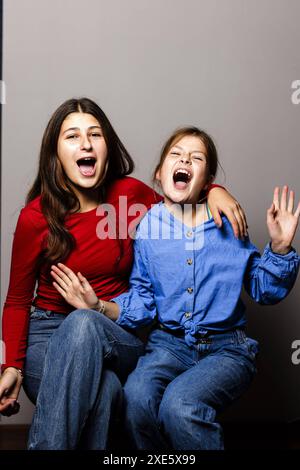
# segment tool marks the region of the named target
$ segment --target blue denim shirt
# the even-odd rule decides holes
[[[272,252],[269,245],[265,249],[262,256],[248,238],[244,241],[235,239],[230,223],[223,217],[223,226],[219,230],[212,219],[194,228],[187,227],[172,215],[162,202],[153,207],[145,216],[138,227],[134,244],[134,263],[130,279],[130,291],[112,299],[120,306],[120,313],[117,323],[126,327],[135,328],[151,323],[155,318],[169,329],[185,329],[185,341],[190,345],[196,342],[195,334],[203,334],[208,330],[224,331],[238,327],[244,327],[246,323],[245,307],[240,297],[243,285],[249,294],[256,302],[267,305],[277,303],[289,293],[296,279],[299,267],[300,259],[294,249],[285,255],[279,255]]]

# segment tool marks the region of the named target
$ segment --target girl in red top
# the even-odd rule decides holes
[[[26,394],[36,406],[28,442],[28,449],[72,449],[80,447],[91,449],[104,449],[108,447],[112,428],[120,414],[122,395],[122,384],[143,352],[143,343],[134,335],[95,311],[76,310],[71,312],[71,308],[53,286],[50,271],[51,265],[63,261],[75,272],[80,271],[88,279],[98,297],[107,301],[126,291],[132,264],[132,240],[126,227],[133,227],[146,210],[160,198],[150,187],[128,175],[134,170],[133,161],[100,107],[88,98],[68,100],[57,109],[49,121],[42,140],[38,175],[27,197],[27,203],[20,213],[14,237],[9,289],[3,311],[3,340],[7,354],[0,379],[0,413],[9,416],[19,411],[18,396],[22,382]],[[208,199],[211,210],[217,224],[221,225],[220,211],[228,217],[237,237],[246,234],[245,216],[239,205],[223,188],[217,187],[210,191]],[[106,203],[115,208],[116,216],[115,237],[103,236]]]

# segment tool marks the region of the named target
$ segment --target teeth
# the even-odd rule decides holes
[[[187,174],[190,178],[191,174],[191,173],[184,169],[178,169],[175,171],[175,175],[176,175],[180,172],[181,173]]]
[[[81,157],[83,158],[79,158],[77,161],[77,162],[81,162],[85,161],[87,162],[94,161],[92,162],[96,161],[95,157]]]

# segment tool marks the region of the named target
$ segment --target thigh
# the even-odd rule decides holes
[[[49,341],[53,334],[65,319],[65,315],[39,309],[36,308],[31,314],[30,318],[27,345],[26,355],[24,367],[24,374],[23,387],[26,394],[32,403],[35,405],[43,372],[46,353]]]
[[[176,345],[176,338],[164,332],[156,329],[150,336],[146,347],[145,354],[139,358],[136,368],[129,376],[125,385],[124,390],[128,400],[133,399],[138,395],[143,398],[154,397],[158,404],[168,384],[174,380],[178,375],[183,373],[189,366],[186,362],[185,357],[181,357],[182,344]],[[184,349],[189,348],[185,344]]]
[[[243,350],[236,346],[234,349],[228,348],[228,350],[220,348],[219,350],[210,353],[200,359],[198,363],[174,379],[168,386],[164,395],[163,400],[173,404],[173,408],[179,407],[186,404],[196,408],[202,405],[203,403],[220,412],[227,406],[242,395],[248,388],[255,374],[255,367],[249,367],[249,358],[246,357]]]
[[[51,342],[52,347],[52,341],[55,343],[54,348],[58,347],[59,343],[70,343],[76,348],[80,347],[80,344],[88,345],[92,348],[95,348],[93,341],[97,344],[97,348],[101,347],[101,351],[105,366],[115,371],[119,377],[123,381],[133,369],[136,365],[138,359],[144,351],[144,344],[132,333],[122,328],[110,319],[99,313],[93,310],[83,309],[78,309],[71,312],[61,326]]]

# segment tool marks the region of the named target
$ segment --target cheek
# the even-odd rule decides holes
[[[170,180],[170,176],[172,175],[171,167],[167,164],[165,163],[162,167],[160,171],[160,179],[162,183],[167,182]]]
[[[63,145],[59,145],[57,149],[57,153],[59,161],[60,161],[62,166],[65,171],[69,169],[73,166],[74,166],[73,159],[72,154],[73,156],[73,152],[70,149]]]
[[[99,157],[103,160],[106,161],[108,153],[107,147],[105,142],[102,141],[95,144],[94,149]]]

